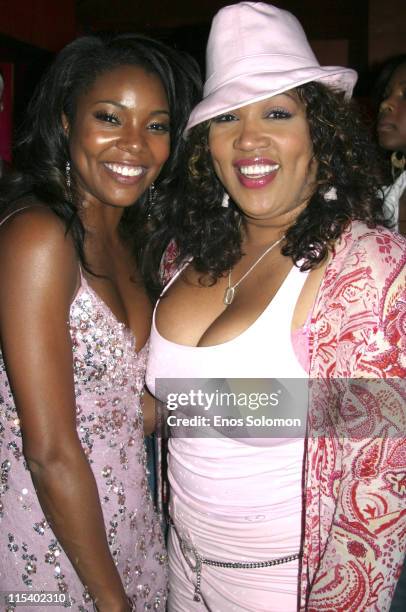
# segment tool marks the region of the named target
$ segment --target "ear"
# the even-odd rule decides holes
[[[65,113],[62,113],[61,120],[63,129],[67,138],[69,137],[70,128],[69,121]]]

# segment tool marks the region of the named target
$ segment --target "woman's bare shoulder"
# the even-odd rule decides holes
[[[21,201],[10,211],[0,219],[0,242],[1,246],[14,245],[24,250],[28,250],[38,248],[57,247],[58,243],[66,248],[67,250],[74,249],[73,242],[66,230],[66,225],[50,208],[40,203],[36,203],[31,201]]]
[[[24,234],[37,232],[46,233],[58,233],[64,230],[64,224],[60,218],[48,207],[38,202],[30,200],[22,200],[14,205],[12,209],[8,209],[0,218],[0,230],[5,239],[9,233],[15,236],[22,231]]]
[[[13,212],[4,218],[0,230],[0,264],[2,281],[18,278],[27,281],[30,273],[37,276],[40,269],[46,274],[50,273],[50,278],[59,273],[66,281],[70,285],[77,276],[78,266],[78,258],[73,241],[63,221],[50,209],[43,205],[38,204],[25,206],[23,201]]]

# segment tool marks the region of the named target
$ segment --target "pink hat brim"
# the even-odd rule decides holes
[[[193,110],[185,130],[185,137],[190,129],[199,124],[226,112],[266,99],[312,81],[321,82],[334,89],[343,91],[347,98],[351,97],[354,86],[357,80],[357,74],[353,69],[335,66],[315,66],[288,71],[284,70],[280,72],[268,71],[255,74],[240,75],[234,79],[222,85],[204,98]]]

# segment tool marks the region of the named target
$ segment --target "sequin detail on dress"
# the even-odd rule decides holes
[[[147,345],[137,353],[133,334],[116,318],[82,277],[82,284],[71,306],[69,324],[73,350],[74,376],[77,411],[76,418],[78,434],[96,479],[105,522],[108,544],[126,590],[138,612],[146,610],[166,610],[167,563],[162,534],[158,519],[154,511],[146,475],[146,457],[143,439],[143,420],[140,404],[148,349]],[[21,432],[1,353],[0,355],[0,590],[44,590],[68,592],[73,600],[71,609],[86,612],[94,611],[92,600],[80,581],[47,522],[40,507],[22,451]]]

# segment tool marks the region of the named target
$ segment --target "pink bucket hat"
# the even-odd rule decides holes
[[[209,37],[206,55],[206,80],[203,100],[193,109],[186,128],[186,132],[194,126],[220,114],[278,94],[310,81],[319,81],[337,89],[342,90],[350,97],[357,78],[357,73],[352,69],[336,66],[321,67],[308,42],[300,22],[291,13],[268,4],[260,2],[242,2],[237,4],[224,7],[214,17]]]

